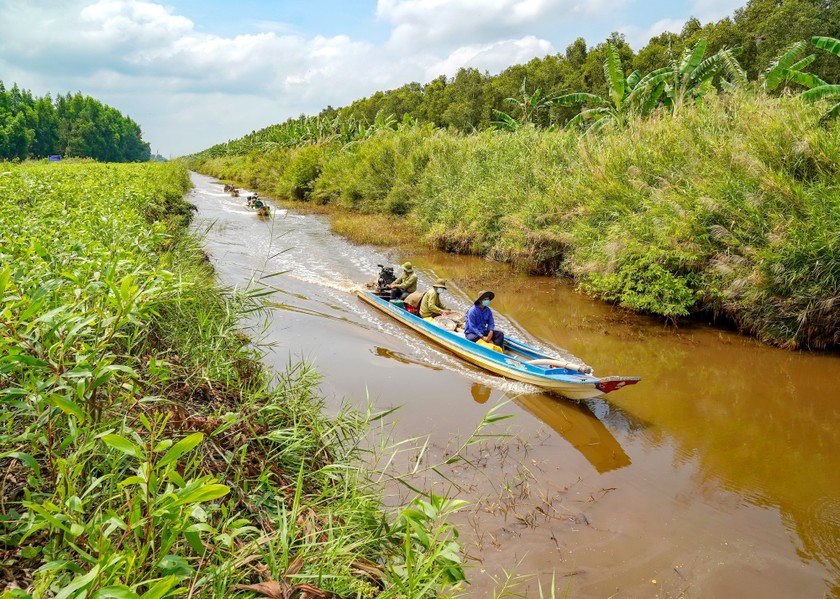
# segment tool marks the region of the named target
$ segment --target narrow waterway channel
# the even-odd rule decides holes
[[[471,447],[473,467],[457,466],[448,474],[458,484],[457,496],[473,504],[457,521],[470,562],[471,596],[488,597],[505,572],[538,574],[546,593],[554,572],[560,595],[568,587],[573,599],[616,597],[840,597],[840,356],[782,351],[718,328],[695,323],[674,330],[653,319],[630,315],[576,293],[568,284],[552,278],[523,276],[481,259],[426,251],[401,256],[366,246],[355,246],[331,233],[326,218],[277,210],[263,221],[211,178],[193,174],[194,189],[188,199],[199,208],[194,228],[206,232],[205,246],[222,284],[243,286],[267,274],[282,273],[263,281],[276,288],[266,338],[269,362],[277,370],[304,359],[323,375],[322,389],[332,410],[347,402],[365,409],[369,401],[379,410],[397,407],[394,434],[400,438],[429,436],[430,453],[443,457],[453,444],[469,435],[490,409],[504,401],[499,413],[514,415],[490,430],[508,435]],[[465,310],[476,293],[492,282],[497,326],[530,343],[557,348],[593,366],[597,375],[639,375],[642,383],[581,405],[486,373],[459,360],[362,303],[352,291],[375,276],[378,264],[398,264],[407,258],[416,264],[422,287],[441,276],[451,282],[446,304]],[[532,598],[540,595],[533,580],[519,589]]]

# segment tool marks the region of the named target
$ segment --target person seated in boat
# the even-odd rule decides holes
[[[416,315],[419,314],[419,308],[425,293],[419,290],[417,290],[410,294],[403,300],[405,309],[411,313]]]
[[[409,261],[402,265],[403,272],[400,277],[386,287],[391,290],[391,299],[399,300],[403,300],[412,293],[417,290],[417,275],[414,273],[413,266]]]
[[[495,329],[494,317],[491,309],[489,306],[495,295],[492,291],[482,291],[476,299],[473,306],[468,311],[466,317],[465,337],[469,340],[477,343],[482,340],[485,344],[497,346],[501,350],[504,344],[504,333]]]
[[[419,316],[425,320],[430,322],[434,322],[434,318],[440,316],[447,316],[453,313],[442,304],[440,297],[446,290],[446,282],[442,279],[436,280],[431,289],[427,290],[422,298],[419,311]]]

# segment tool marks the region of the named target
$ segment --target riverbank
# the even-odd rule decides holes
[[[16,597],[87,595],[130,597],[224,597],[238,589],[266,593],[298,588],[315,596],[436,596],[464,580],[453,532],[445,518],[456,505],[438,498],[385,512],[378,491],[362,468],[358,440],[366,429],[366,417],[348,409],[326,419],[315,374],[303,364],[275,374],[264,369],[243,323],[261,310],[260,292],[219,288],[199,241],[185,231],[193,209],[183,198],[190,181],[179,164],[117,164],[72,163],[8,165],[0,177],[0,291],[4,300],[0,338],[0,400],[3,404],[0,464],[5,472],[0,490],[2,587]]]
[[[738,94],[712,98],[677,115],[631,122],[627,129],[608,131],[597,137],[570,131],[540,131],[525,127],[514,133],[491,131],[465,136],[418,125],[379,131],[368,139],[343,146],[330,142],[238,155],[190,158],[187,163],[193,170],[231,180],[280,198],[335,206],[361,214],[385,214],[403,219],[418,241],[448,251],[478,255],[514,264],[527,271],[573,277],[579,290],[621,306],[674,321],[694,315],[732,322],[743,332],[771,344],[819,349],[840,347],[840,315],[833,304],[840,293],[840,251],[834,231],[840,229],[839,124],[820,122],[820,109],[791,98]]]

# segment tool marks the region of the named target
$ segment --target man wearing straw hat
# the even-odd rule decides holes
[[[445,308],[441,301],[440,296],[446,291],[446,282],[442,279],[437,279],[431,288],[423,296],[419,311],[419,316],[425,320],[433,322],[435,317],[440,316],[448,316],[452,312]]]
[[[387,287],[391,289],[391,299],[400,300],[404,300],[407,296],[416,291],[417,287],[417,276],[414,272],[413,265],[409,262],[402,264],[403,274]]]

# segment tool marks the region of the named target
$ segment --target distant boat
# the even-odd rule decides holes
[[[599,397],[640,381],[640,377],[611,376],[601,378],[587,372],[588,368],[544,353],[505,335],[504,354],[467,340],[462,333],[450,331],[422,319],[398,305],[381,298],[371,291],[358,290],[357,295],[364,301],[434,341],[460,357],[482,368],[507,378],[526,383],[560,394],[568,398],[578,400]]]

